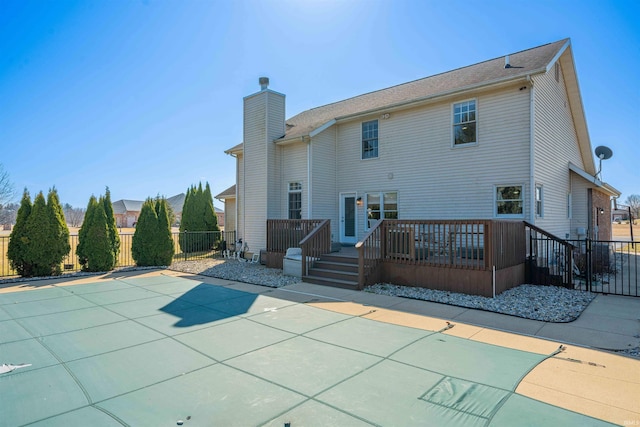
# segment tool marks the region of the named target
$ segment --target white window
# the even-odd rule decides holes
[[[572,195],[573,194],[569,193],[567,195],[567,219],[572,219]]]
[[[301,219],[302,217],[301,213],[302,209],[302,184],[299,182],[293,182],[289,183],[288,202],[288,219]]]
[[[511,185],[507,186],[495,186],[496,217],[513,218],[520,218],[524,217],[524,202],[523,185]]]
[[[372,120],[374,121],[362,122],[362,159],[369,159],[378,157],[378,120]]]
[[[543,210],[543,188],[540,184],[535,187],[535,213],[537,217],[544,217]]]
[[[374,192],[372,193],[366,193],[366,199],[367,215],[365,227],[368,231],[380,218],[389,219],[397,219],[398,215],[397,192]]]
[[[476,100],[470,100],[453,104],[453,143],[454,147],[477,143],[476,122]]]

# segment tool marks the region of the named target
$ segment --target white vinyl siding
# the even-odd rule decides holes
[[[224,206],[224,230],[227,232],[233,231],[237,231],[236,226],[236,199],[227,198],[229,199],[225,199]]]
[[[361,142],[361,122],[377,118],[377,116],[365,117],[357,121],[339,124],[337,131],[338,192],[355,191],[361,194],[371,190],[394,190],[399,194],[398,209],[400,219],[465,219],[494,217],[494,185],[501,183],[525,183],[524,194],[529,194],[529,166],[530,100],[528,91],[519,91],[520,84],[505,89],[481,93],[474,97],[481,108],[481,120],[477,120],[478,135],[482,135],[482,143],[469,150],[451,149],[451,108],[457,99],[438,102],[422,107],[393,112],[388,119],[379,120],[379,158],[373,168],[370,162],[360,160]],[[363,225],[365,212],[358,209],[358,222]],[[525,204],[525,216],[530,209],[530,202]],[[360,239],[365,230],[360,229]]]
[[[339,206],[338,192],[336,188],[336,126],[332,126],[319,134],[313,137],[311,143],[311,172],[312,200],[313,210],[311,216],[315,219],[331,219],[332,234],[335,241],[338,241],[339,231],[338,212]]]
[[[268,175],[266,178],[268,190],[268,197],[267,218],[272,219],[276,219],[281,218],[280,213],[281,198],[283,197],[279,178],[282,168],[280,162],[282,157],[280,153],[281,147],[277,145],[272,141],[283,136],[285,132],[284,126],[285,120],[285,97],[278,93],[267,91],[267,129],[268,131],[266,144],[269,157],[268,164]],[[266,222],[262,231],[266,230]]]
[[[567,203],[567,193],[571,191],[568,163],[570,162],[581,168],[584,167],[579,148],[561,67],[558,74],[559,82],[555,78],[555,65],[547,73],[533,76],[535,96],[534,113],[535,120],[534,141],[534,180],[538,182],[553,183],[544,187],[544,216],[535,219],[536,225],[556,235],[563,236],[573,227],[567,217],[566,207]],[[572,214],[580,216],[575,208]]]
[[[278,217],[285,219],[289,218],[288,192],[290,183],[297,182],[302,184],[301,193],[302,204],[301,219],[308,219],[308,192],[307,157],[308,147],[307,143],[297,142],[292,144],[281,147],[282,153],[282,169],[281,173],[282,177],[282,194],[280,210]]]
[[[251,183],[243,187],[243,194],[244,206],[241,207],[244,213],[251,213],[243,216],[244,222],[238,236],[246,242],[253,251],[266,248],[266,219],[271,218],[279,218],[279,204],[280,198],[278,172],[280,168],[276,145],[272,141],[284,134],[284,96],[271,91],[267,90],[244,98],[244,132],[243,136],[244,178],[246,183]]]
[[[589,227],[588,189],[592,187],[592,184],[576,174],[572,172],[570,173],[571,185],[571,194],[572,214],[570,220],[570,228],[569,232],[572,238],[578,238],[578,229],[581,228],[585,230],[585,234]],[[587,237],[584,234],[582,238]]]

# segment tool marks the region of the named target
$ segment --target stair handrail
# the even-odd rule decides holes
[[[573,251],[577,249],[577,247],[566,239],[561,238],[550,233],[533,224],[526,221],[523,221],[526,227],[533,231],[542,235],[559,245],[564,246],[565,250],[559,255],[562,259],[562,269],[561,273],[563,284],[568,287],[572,285],[573,263]],[[529,262],[531,262],[534,252],[537,254],[537,247],[533,245],[534,240],[540,240],[529,232]]]
[[[574,249],[576,248],[576,246],[567,240],[554,235],[554,234],[550,233],[539,227],[526,221],[523,221],[526,226],[539,233],[549,238],[550,239],[554,240],[561,244],[567,245]]]
[[[300,241],[300,245],[302,253],[302,269],[301,273],[302,277],[306,277],[310,265],[313,261],[318,259],[320,255],[329,253],[331,249],[331,235],[330,220],[326,219],[321,222],[306,236]]]
[[[383,228],[384,219],[379,219],[362,239],[362,240],[356,243],[355,247],[358,252],[358,289],[363,289],[365,285],[369,284],[368,281],[377,267],[380,265],[384,256],[383,251],[385,246],[383,240],[386,234],[382,232]]]

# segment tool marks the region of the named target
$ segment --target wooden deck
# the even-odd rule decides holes
[[[380,220],[356,246],[342,246],[339,251],[331,254],[357,260],[358,276],[354,288],[361,289],[368,285],[383,282],[478,295],[491,296],[523,283],[525,278],[526,243],[523,221],[470,220]],[[308,277],[307,272],[322,255],[330,253],[327,240],[328,220],[297,220],[289,222],[285,220],[275,220],[267,225],[271,235],[278,236],[278,240],[268,240],[267,265],[273,268],[282,268],[282,260],[287,247],[279,245],[277,241],[290,243],[299,238],[304,253],[303,278]],[[327,268],[322,268],[324,275],[336,277],[340,285],[346,285],[347,280],[337,278],[342,273],[326,272]],[[309,232],[306,236],[299,237],[303,228]]]

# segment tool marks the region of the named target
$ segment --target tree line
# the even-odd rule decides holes
[[[10,236],[7,255],[11,266],[21,276],[26,277],[59,275],[64,257],[70,253],[69,234],[67,222],[55,188],[49,190],[46,200],[40,191],[32,203],[29,192],[25,189],[16,216],[16,221]],[[116,267],[120,251],[120,241],[108,186],[104,195],[90,197],[78,235],[77,255],[83,271],[92,272],[110,271]],[[131,255],[137,266],[167,266],[171,264],[175,250],[171,229],[170,208],[166,198],[160,196],[148,199],[143,203],[132,239]],[[182,252],[190,252],[212,250],[219,242],[219,230],[208,182],[204,191],[201,184],[189,188],[183,207],[179,242]]]

